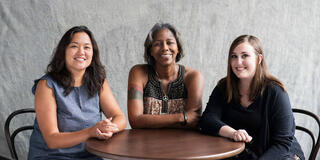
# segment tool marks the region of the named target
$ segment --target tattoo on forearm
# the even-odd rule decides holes
[[[137,99],[138,99],[142,100],[143,98],[143,93],[139,90],[133,87],[130,87],[128,91],[128,100]]]

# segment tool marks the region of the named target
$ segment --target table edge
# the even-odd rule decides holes
[[[237,143],[242,143],[240,147],[234,150],[228,152],[215,155],[200,156],[194,157],[177,157],[171,159],[175,160],[196,160],[215,159],[221,159],[225,158],[232,157],[241,153],[245,148],[245,143],[243,142],[239,142]],[[157,159],[155,158],[137,157],[129,156],[125,155],[121,155],[109,153],[101,152],[90,147],[85,142],[85,147],[88,152],[95,155],[99,155],[103,154],[104,155],[99,157],[114,159],[122,160],[137,160],[141,159],[146,160],[152,160]],[[158,159],[163,159],[165,158],[156,158]],[[126,129],[127,131],[131,129]],[[88,138],[87,142],[89,140]],[[221,138],[223,138],[222,136]],[[90,139],[92,139],[91,137]]]

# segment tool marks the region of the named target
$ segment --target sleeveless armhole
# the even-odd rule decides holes
[[[149,80],[151,79],[152,73],[150,72],[154,72],[153,69],[151,65],[147,65],[147,80],[145,86],[143,86],[143,96],[144,94],[144,93],[148,85],[149,82],[150,84]]]
[[[40,80],[46,80],[47,86],[51,88],[52,89],[53,88],[53,84],[54,82],[51,76],[47,74],[43,76],[39,79],[34,80],[34,84],[32,88],[32,93],[35,94],[38,83]]]

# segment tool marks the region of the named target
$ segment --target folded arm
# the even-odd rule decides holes
[[[109,132],[116,133],[123,130],[126,126],[126,119],[124,114],[121,110],[115,98],[112,93],[111,89],[107,81],[105,80],[102,87],[100,91],[100,107],[104,114],[110,121],[110,126],[107,126],[106,129],[111,128],[117,128],[117,130],[115,132],[114,130],[108,131],[109,130],[101,131],[107,133]]]
[[[128,87],[128,115],[130,124],[132,128],[161,128],[165,127],[172,128],[190,128],[195,127],[198,121],[201,110],[201,104],[203,85],[203,77],[200,72],[190,74],[189,78],[186,77],[186,84],[188,91],[188,96],[187,105],[185,109],[186,114],[188,118],[187,125],[185,126],[180,125],[184,122],[184,117],[183,113],[157,115],[143,114],[144,105],[143,107],[143,89],[148,80],[147,67],[141,66],[134,66],[131,70],[129,74]]]
[[[102,132],[106,133],[107,132],[116,132],[119,130],[117,126],[113,125],[109,119],[104,120],[99,122],[95,125],[89,128],[86,128],[78,131],[70,132],[60,132],[58,127],[57,112],[57,106],[53,90],[47,85],[46,80],[40,80],[38,84],[37,83],[37,88],[35,94],[35,108],[37,120],[40,129],[46,143],[49,148],[53,149],[62,148],[66,148],[74,146],[86,140],[91,137],[104,138],[108,138],[113,135],[107,134],[102,134]],[[98,130],[103,131],[99,134]]]

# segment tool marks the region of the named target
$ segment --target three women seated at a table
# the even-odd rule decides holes
[[[229,50],[227,76],[219,81],[212,93],[202,116],[202,95],[204,84],[204,76],[198,71],[176,63],[184,57],[183,47],[179,32],[170,24],[157,23],[148,34],[144,44],[145,48],[144,57],[147,64],[136,65],[130,70],[128,84],[128,115],[131,128],[186,128],[197,129],[206,134],[223,136],[233,140],[247,142],[245,151],[233,159],[304,159],[303,153],[294,135],[295,124],[288,96],[285,87],[279,80],[268,73],[260,42],[256,37],[248,35],[241,36],[234,40]],[[106,78],[105,69],[101,63],[98,46],[91,31],[86,26],[76,26],[67,31],[61,39],[47,68],[46,74],[35,82],[32,90],[35,95],[35,103],[36,117],[33,132],[30,139],[29,159],[102,159],[87,152],[84,147],[84,142],[89,138],[109,139],[116,133],[123,130],[126,126],[126,119],[115,99]],[[101,110],[107,119],[101,120]]]

